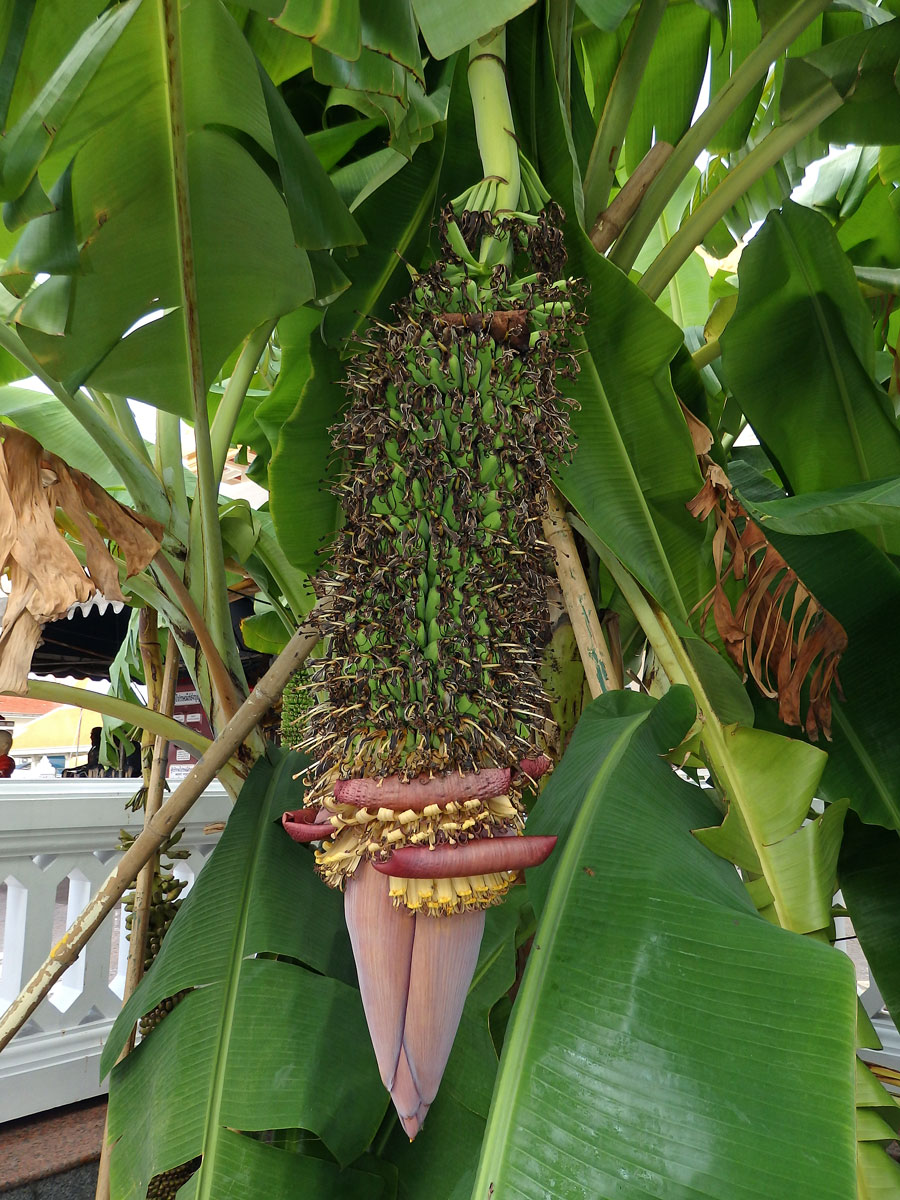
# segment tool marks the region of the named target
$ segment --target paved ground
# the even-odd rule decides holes
[[[0,1125],[0,1196],[5,1200],[93,1200],[106,1112],[106,1100],[101,1098]]]

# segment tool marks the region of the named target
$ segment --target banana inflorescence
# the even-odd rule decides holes
[[[442,221],[443,258],[414,280],[410,295],[394,309],[394,322],[374,328],[347,378],[350,406],[333,433],[335,448],[344,456],[345,472],[336,486],[346,518],[316,589],[332,602],[319,627],[329,641],[329,656],[313,667],[310,685],[318,701],[308,713],[304,747],[314,760],[307,773],[308,834],[293,833],[301,841],[329,835],[317,855],[318,870],[330,885],[341,887],[365,859],[384,871],[392,855],[407,847],[437,849],[522,833],[521,788],[549,765],[543,756],[553,724],[540,674],[540,651],[547,638],[546,584],[553,565],[541,525],[550,473],[571,451],[568,401],[557,386],[577,368],[566,334],[579,324],[578,285],[562,276],[564,253],[553,210],[498,220],[476,202],[457,217],[448,212]],[[515,870],[468,870],[460,854],[458,870],[430,878],[391,876],[394,903],[437,915],[485,907],[500,899],[516,876]],[[503,261],[492,263],[491,244],[508,248]],[[465,780],[483,778],[473,792]]]

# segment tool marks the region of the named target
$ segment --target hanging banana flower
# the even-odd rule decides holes
[[[313,669],[311,687],[327,698],[308,713],[305,747],[315,759],[308,772],[308,806],[283,818],[286,830],[298,841],[324,840],[316,862],[325,881],[346,891],[345,910],[378,1066],[409,1136],[414,1138],[438,1089],[477,959],[487,907],[500,901],[522,870],[547,858],[556,839],[523,836],[522,790],[548,770],[549,705],[539,675],[539,653],[547,632],[546,586],[552,565],[540,526],[550,471],[569,451],[568,402],[557,393],[558,375],[575,371],[565,335],[572,318],[572,281],[560,280],[560,239],[551,212],[496,220],[474,207],[443,220],[444,255],[397,308],[394,323],[379,329],[348,378],[351,406],[335,434],[335,446],[346,454],[347,472],[338,487],[347,522],[336,542],[331,570],[317,585],[333,601],[322,626],[331,654]],[[511,265],[485,265],[474,256],[479,240],[503,237],[518,251]],[[511,268],[525,260],[534,270],[516,278]]]
[[[553,560],[541,532],[550,473],[570,452],[569,401],[559,394],[557,381],[576,372],[566,333],[576,324],[578,287],[565,277],[559,213],[524,159],[520,170],[500,57],[502,34],[487,53],[473,52],[469,73],[486,178],[445,211],[441,224],[442,255],[395,308],[393,321],[373,330],[348,375],[349,409],[332,434],[346,471],[336,487],[346,519],[316,590],[330,601],[319,624],[329,656],[310,668],[316,702],[306,715],[307,806],[282,818],[286,831],[299,842],[321,841],[316,868],[327,884],[345,891],[345,912],[378,1068],[409,1138],[415,1137],[437,1092],[476,964],[487,908],[499,902],[524,869],[547,858],[556,838],[524,836],[522,792],[548,770],[553,719],[540,675],[540,651],[548,636],[547,587]],[[491,130],[505,142],[503,170],[492,170],[485,151],[485,104],[495,105]],[[487,87],[474,84],[472,69],[487,72]]]

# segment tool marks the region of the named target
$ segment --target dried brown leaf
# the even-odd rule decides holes
[[[124,600],[119,584],[118,566],[103,538],[116,542],[130,576],[145,567],[158,552],[162,536],[162,527],[122,506],[85,474],[69,467],[60,457],[45,450],[34,438],[16,428],[0,425],[0,571],[8,576],[11,586],[0,632],[0,677],[7,692],[23,692],[33,653],[45,622],[62,617],[73,604],[85,602],[99,589],[108,599]],[[56,524],[57,510],[61,510],[76,528],[86,551],[86,570]]]
[[[707,426],[698,418],[679,400],[680,406],[691,436],[695,454],[699,457],[708,454],[713,444],[713,435]]]
[[[707,460],[704,487],[686,506],[701,521],[715,514],[716,527],[712,549],[717,582],[702,603],[701,628],[711,612],[728,654],[745,675],[749,674],[764,695],[779,700],[779,718],[788,725],[802,725],[812,741],[817,740],[819,729],[831,740],[831,688],[834,683],[841,693],[836,667],[847,645],[847,634],[841,625],[816,599],[748,515],[734,495],[729,481],[722,469]],[[733,608],[725,585],[729,577],[745,585]],[[801,720],[801,688],[809,680],[809,703],[805,720]]]

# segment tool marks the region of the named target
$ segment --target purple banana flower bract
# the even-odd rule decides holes
[[[381,1076],[411,1141],[416,1135],[435,1096],[449,1056],[478,957],[485,921],[483,908],[442,918],[395,907],[389,896],[389,880],[364,861],[345,887],[345,916],[356,964],[364,1009]]]

